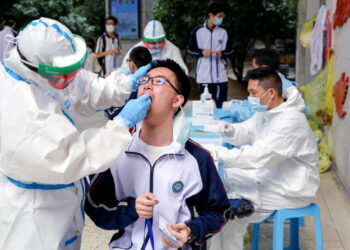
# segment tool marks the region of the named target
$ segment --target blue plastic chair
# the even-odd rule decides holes
[[[301,223],[301,219],[306,216],[313,216],[315,225],[316,245],[316,250],[322,250],[323,248],[322,234],[319,207],[317,204],[312,204],[304,208],[296,209],[285,209],[277,210],[268,218],[266,220],[269,219],[274,221],[273,236],[273,250],[280,250],[284,249],[289,250],[300,250],[299,243],[299,226],[304,223]],[[265,219],[263,222],[257,223],[254,224],[253,237],[251,250],[258,250],[260,224],[265,224]],[[284,222],[286,220],[290,220],[290,244],[288,248],[283,248]]]

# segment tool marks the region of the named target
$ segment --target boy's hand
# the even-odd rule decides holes
[[[143,219],[150,218],[152,218],[153,214],[153,209],[154,205],[158,204],[159,202],[156,198],[152,193],[147,192],[137,198],[135,204],[136,211],[139,217]]]
[[[169,239],[164,235],[162,235],[162,241],[164,245],[164,246],[172,248],[180,248],[184,246],[184,245],[188,240],[191,233],[191,229],[184,223],[178,223],[180,224],[167,225],[167,228],[172,235],[176,238],[178,243],[176,244]]]
[[[208,57],[211,56],[212,51],[208,49],[207,50],[203,50],[202,53],[204,57]]]

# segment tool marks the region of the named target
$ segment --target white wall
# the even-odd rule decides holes
[[[350,194],[350,97],[350,93],[348,93],[344,106],[348,113],[343,119],[339,118],[336,112],[335,105],[333,109],[333,116],[332,125],[330,126],[327,134],[328,138],[328,142],[331,148],[333,157],[334,169],[336,171],[337,175]],[[339,79],[343,71],[349,76],[350,74],[350,19],[341,27],[338,27],[334,30],[332,30],[332,47],[334,50],[334,83]],[[300,83],[306,84],[312,78],[309,73],[310,57],[309,49],[300,48],[300,43],[298,39],[297,64],[297,79],[303,82]],[[305,21],[310,19],[320,6],[320,0],[299,0],[298,27],[298,38],[299,40],[300,29]],[[331,9],[331,21],[336,8],[337,0],[326,0],[327,9]]]
[[[310,50],[302,47],[299,41],[300,32],[303,25],[306,21],[311,19],[318,10],[321,5],[319,0],[299,0],[298,7],[298,13],[297,36],[297,45],[296,56],[297,60],[296,65],[296,81],[302,85],[306,84],[313,78],[310,73],[310,60],[311,62]]]
[[[339,177],[346,186],[349,191],[350,189],[350,119],[350,93],[348,93],[344,106],[348,113],[343,119],[339,118],[336,113],[334,108],[332,124],[329,130],[328,137],[329,144],[331,145],[333,156],[333,160]],[[348,77],[350,73],[350,20],[348,19],[346,23],[341,27],[337,27],[332,34],[332,46],[334,49],[334,80],[335,82],[339,80],[344,71]]]

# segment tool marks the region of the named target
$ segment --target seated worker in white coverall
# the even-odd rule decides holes
[[[10,56],[0,63],[0,246],[0,250],[27,249],[44,250],[71,249],[79,249],[84,221],[83,205],[87,186],[82,178],[88,175],[104,171],[123,153],[132,138],[128,129],[144,118],[151,103],[148,94],[129,102],[118,116],[103,127],[80,131],[75,117],[77,113],[92,114],[97,110],[124,103],[132,91],[137,88],[136,78],[148,71],[151,65],[143,67],[135,74],[128,77],[116,72],[106,79],[100,78],[95,74],[86,70],[86,61],[88,54],[85,42],[81,37],[72,34],[67,27],[52,19],[42,18],[30,22],[18,35],[15,46],[10,52]]]
[[[288,80],[283,74],[278,71],[280,63],[278,53],[273,49],[264,48],[263,49],[256,50],[252,56],[252,64],[253,68],[265,67],[269,67],[277,71],[282,81],[282,92],[289,88],[296,88],[300,85],[298,83]],[[230,112],[234,122],[242,122],[252,117],[255,112],[249,105],[248,100],[244,100],[240,101],[233,101],[228,110]]]
[[[282,86],[280,78],[274,69],[268,68],[257,68],[248,72],[248,89],[249,95],[248,100],[251,106],[256,112],[249,120],[241,123],[231,124],[227,123],[221,127],[220,132],[223,140],[234,145],[243,145],[239,148],[229,149],[217,146],[211,149],[212,155],[222,163],[224,168],[224,182],[229,199],[243,198],[251,201],[254,205],[255,211],[250,217],[238,218],[228,222],[221,232],[211,239],[211,250],[236,250],[243,249],[243,240],[248,224],[262,221],[270,215],[276,209],[292,209],[305,207],[314,201],[319,186],[318,155],[316,139],[303,112],[305,105],[300,94],[296,88],[289,88],[284,92],[285,100],[282,96]]]
[[[131,51],[134,47],[141,46],[146,47],[150,51],[153,60],[158,59],[171,59],[178,63],[185,72],[188,75],[188,70],[182,58],[179,48],[170,41],[166,39],[166,35],[163,27],[161,23],[157,20],[149,21],[145,28],[143,33],[142,40],[134,45],[127,53],[124,57],[121,67],[125,70],[128,69],[128,63],[127,59],[129,59],[129,55]]]

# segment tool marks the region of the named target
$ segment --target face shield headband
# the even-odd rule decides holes
[[[19,47],[17,45],[17,50],[23,64],[29,69],[37,73],[42,77],[48,80],[48,82],[53,88],[58,89],[63,89],[69,86],[72,82],[80,70],[84,65],[86,61],[88,56],[88,52],[86,48],[82,48],[85,52],[82,57],[72,64],[67,66],[62,67],[58,67],[49,65],[42,64],[36,65],[28,61],[24,55],[20,51]],[[74,37],[80,39],[84,41],[81,37],[74,35]],[[65,60],[64,57],[60,60]],[[85,45],[85,42],[82,43]]]
[[[151,39],[147,38],[143,36],[143,41],[144,43],[146,48],[150,50],[160,50],[164,48],[165,44],[165,36],[159,37],[161,38]]]

